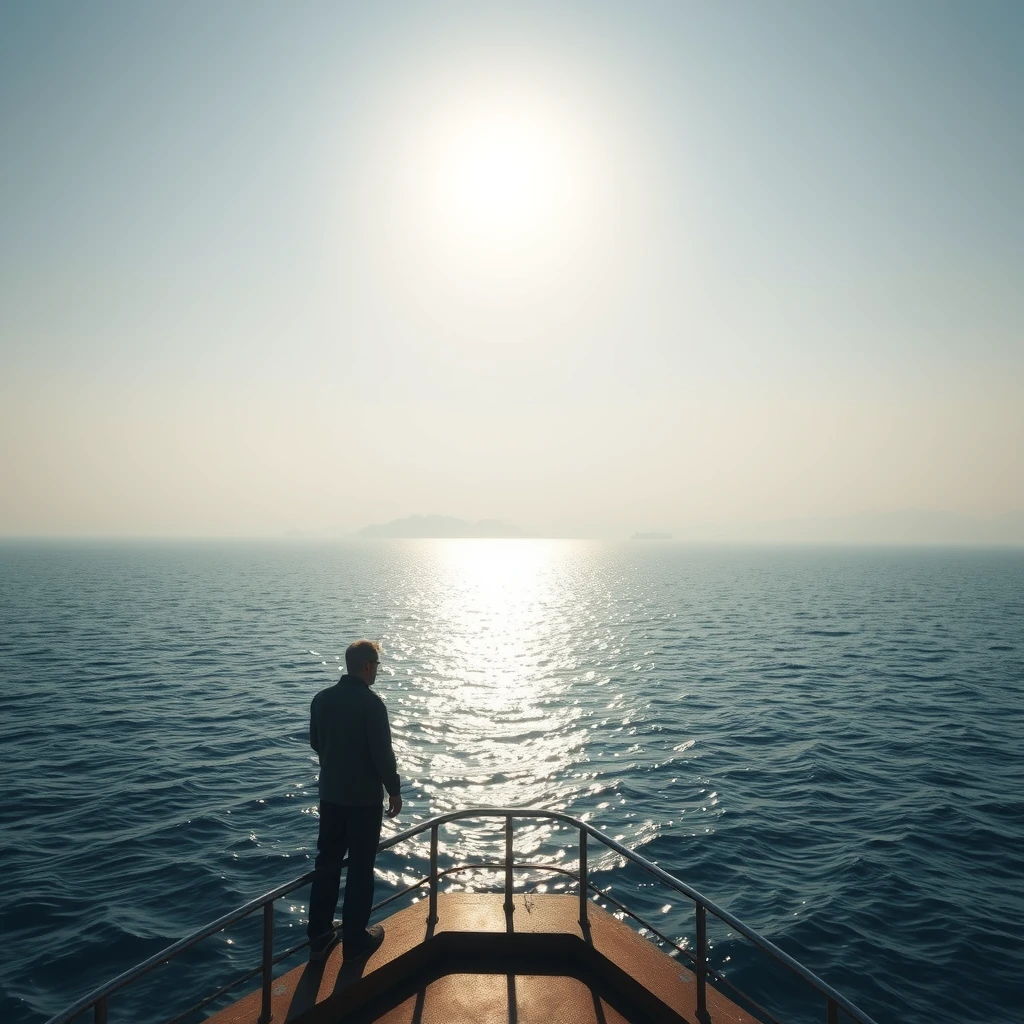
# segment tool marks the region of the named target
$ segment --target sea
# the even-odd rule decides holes
[[[275,542],[0,542],[0,1022],[40,1024],[82,995],[211,920],[311,869],[317,831],[317,760],[308,746],[309,700],[339,677],[347,644],[368,637],[384,645],[377,690],[388,706],[406,803],[386,837],[442,812],[484,805],[552,808],[585,820],[681,879],[789,953],[881,1023],[1024,1021],[1024,550],[1005,549],[693,547],[674,543],[516,540],[290,541]],[[164,1021],[259,960],[259,916],[212,938],[110,999],[110,1021]],[[711,918],[712,966],[793,1021],[825,1021],[825,1003],[743,938]],[[591,881],[680,947],[693,949],[695,912],[689,900],[591,843]],[[554,823],[526,821],[515,829],[515,857],[575,868],[576,834]],[[498,858],[504,850],[499,822],[443,829],[441,866]],[[427,873],[423,836],[377,859],[378,900]],[[279,950],[303,939],[308,889],[277,902],[276,939]],[[516,878],[523,893],[572,891],[565,874],[527,871]],[[446,890],[499,888],[500,879],[479,871],[447,876]]]

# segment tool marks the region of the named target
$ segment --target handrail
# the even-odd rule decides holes
[[[534,808],[490,806],[458,810],[435,816],[379,842],[379,854],[429,830],[430,834],[430,874],[405,892],[430,883],[429,917],[436,918],[437,880],[455,869],[437,870],[438,829],[443,825],[463,819],[496,817],[505,819],[505,858],[504,862],[506,903],[511,901],[513,868],[536,868],[544,865],[512,863],[512,820],[517,819],[547,819],[565,823],[580,832],[580,873],[565,872],[580,881],[580,923],[586,923],[587,892],[594,888],[588,879],[586,836],[590,836],[695,903],[698,938],[695,962],[698,985],[698,1011],[704,1002],[707,966],[706,913],[710,913],[789,969],[827,999],[827,1022],[837,1021],[839,1008],[858,1024],[877,1024],[874,1020],[797,960],[720,906],[646,858],[624,846],[589,823],[559,811]],[[312,881],[314,871],[310,871],[249,902],[184,937],[80,999],[49,1020],[46,1024],[66,1024],[93,1006],[96,1024],[105,1024],[108,997],[208,937],[259,910],[264,909],[263,971],[263,1021],[269,1021],[270,973],[273,965],[284,957],[272,957],[273,902]],[[464,864],[462,869],[485,865]],[[253,977],[256,970],[237,982]],[[392,896],[377,905],[391,902]],[[304,948],[303,942],[293,950]]]

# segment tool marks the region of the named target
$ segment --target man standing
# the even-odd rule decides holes
[[[348,852],[348,865],[342,916],[343,960],[357,960],[371,953],[383,940],[382,926],[367,927],[373,898],[375,857],[381,832],[383,790],[389,795],[388,816],[395,817],[403,807],[386,706],[372,690],[379,666],[379,644],[362,639],[348,646],[345,656],[347,674],[312,698],[310,718],[310,746],[320,756],[318,849],[310,897],[308,933],[310,940],[310,960],[322,960],[337,940],[333,920],[340,889],[341,863]]]

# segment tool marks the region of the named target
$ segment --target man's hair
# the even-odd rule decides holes
[[[345,659],[347,672],[352,675],[360,673],[367,664],[379,660],[380,646],[377,642],[363,639],[352,643],[345,652]]]

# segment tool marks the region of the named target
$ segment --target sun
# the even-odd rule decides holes
[[[555,230],[565,230],[571,217],[576,189],[582,188],[582,168],[575,166],[574,155],[541,111],[494,106],[465,112],[438,153],[433,170],[438,204],[437,213],[447,219],[447,229],[463,235],[482,246],[498,247],[551,237]]]
[[[557,284],[592,249],[586,242],[600,218],[596,199],[601,167],[607,165],[595,153],[593,122],[582,103],[557,81],[526,73],[443,77],[428,87],[393,126],[398,143],[393,150],[382,224],[391,251],[403,253],[402,271],[439,294],[487,294],[492,291],[521,295]]]
[[[413,332],[425,323],[443,325],[447,338],[517,339],[534,330],[547,312],[560,305],[572,317],[595,290],[595,281],[606,281],[623,240],[624,153],[631,151],[617,111],[588,68],[568,60],[553,60],[501,51],[486,60],[480,55],[410,69],[367,108],[363,129],[345,143],[360,169],[356,185],[344,196],[342,235],[351,279],[366,282],[360,298],[380,295]]]

